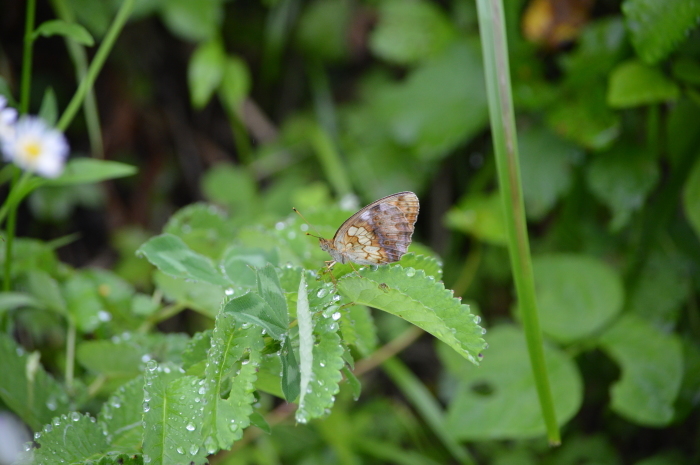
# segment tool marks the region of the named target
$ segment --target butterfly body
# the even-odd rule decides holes
[[[380,199],[368,205],[353,215],[342,224],[331,240],[320,238],[320,248],[329,253],[335,262],[344,263],[350,262],[362,265],[376,265],[398,261],[406,252],[410,244],[419,209],[418,197],[413,192],[401,192]]]

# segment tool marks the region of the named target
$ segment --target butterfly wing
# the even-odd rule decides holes
[[[401,192],[380,199],[365,207],[343,223],[336,233],[332,241],[338,255],[343,258],[342,263],[349,261],[363,265],[374,265],[398,261],[410,245],[413,232],[419,209],[418,197],[413,192]]]

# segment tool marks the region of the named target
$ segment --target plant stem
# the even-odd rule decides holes
[[[20,97],[20,114],[27,114],[29,106],[31,82],[33,47],[33,37],[35,18],[36,4],[36,0],[27,0],[25,23],[24,45]]]
[[[561,443],[544,354],[537,307],[521,183],[515,121],[510,82],[504,14],[501,0],[477,0],[478,12],[492,133],[499,183],[505,216],[509,251],[513,275],[535,382],[549,441],[553,446]]]
[[[76,331],[76,326],[72,319],[73,318],[68,318],[68,327],[66,343],[66,362],[65,381],[68,391],[71,392],[73,388],[73,384],[75,359]]]
[[[108,56],[111,51],[116,40],[124,25],[128,19],[134,4],[136,0],[124,0],[115,18],[88,69],[86,76],[80,84],[76,92],[56,125],[59,130],[65,131],[75,116],[87,93],[92,87]]]
[[[10,204],[11,200],[11,195],[8,195],[8,199],[5,201],[9,209],[6,229],[4,273],[3,282],[3,291],[7,292],[10,291],[11,286],[12,253],[16,224],[17,205]],[[18,186],[19,169],[14,171],[10,187],[10,193]]]

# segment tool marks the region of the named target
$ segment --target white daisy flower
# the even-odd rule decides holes
[[[12,137],[14,133],[14,124],[17,119],[17,113],[16,109],[7,106],[7,100],[4,96],[0,95],[0,140]]]
[[[47,126],[43,120],[34,116],[21,116],[14,125],[14,134],[10,137],[0,139],[5,160],[13,162],[21,168],[35,173],[43,177],[54,178],[62,173],[65,161],[69,152],[69,147],[64,135],[59,131]]]

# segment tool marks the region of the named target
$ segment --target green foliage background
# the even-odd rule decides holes
[[[563,445],[548,447],[512,282],[490,133],[476,6],[468,0],[271,0],[250,2],[151,0],[137,2],[95,86],[96,112],[86,111],[68,130],[74,160],[66,175],[35,190],[22,210],[12,264],[12,292],[0,293],[3,333],[0,337],[0,412],[17,416],[31,429],[36,447],[19,458],[19,463],[216,463],[221,464],[412,463],[557,464],[698,464],[700,380],[700,42],[698,1],[600,1],[576,24],[574,12],[560,9],[553,19],[535,7],[549,2],[505,1],[513,93],[516,106],[521,169],[545,355]],[[122,1],[55,0],[38,4],[31,110],[55,122],[81,76],[78,49],[92,57]],[[291,207],[299,209],[321,236],[330,237],[351,212],[377,198],[405,189],[420,195],[421,211],[411,251],[397,264],[359,271],[337,264],[332,280],[323,268],[325,256]],[[17,96],[24,18],[23,1],[0,3],[0,94]],[[137,175],[100,184],[94,182],[129,174],[122,166],[93,165],[85,155],[136,165]],[[522,32],[539,20],[549,27],[539,39]],[[573,24],[564,43],[554,33]]]

